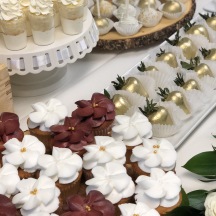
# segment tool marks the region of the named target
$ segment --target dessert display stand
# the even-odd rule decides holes
[[[0,62],[7,65],[9,73],[11,76],[12,90],[14,96],[33,96],[45,94],[51,92],[64,84],[70,77],[73,71],[67,71],[67,63],[74,63],[77,59],[81,59],[95,47],[99,38],[99,33],[91,14],[88,9],[87,18],[84,22],[83,31],[82,33],[74,36],[64,34],[60,26],[56,28],[55,37],[55,43],[45,46],[39,46],[34,43],[32,37],[28,37],[28,42],[26,48],[18,51],[11,51],[6,48],[3,41],[3,38],[0,38],[0,46],[1,50],[0,55]]]

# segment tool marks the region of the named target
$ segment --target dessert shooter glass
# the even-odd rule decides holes
[[[78,34],[82,32],[83,26],[84,7],[84,2],[79,1],[76,5],[71,3],[72,4],[66,5],[62,4],[62,2],[59,2],[59,8],[61,23],[63,31],[65,34],[72,35]]]
[[[58,4],[57,0],[53,0],[53,4],[54,16],[54,26],[56,27],[60,26],[61,22],[60,24],[60,17],[59,13]]]
[[[32,36],[32,32],[30,22],[28,16],[28,11],[29,11],[28,7],[23,7],[22,9],[23,13],[26,18],[25,17],[26,23],[26,28],[28,38],[30,36]]]
[[[4,42],[7,48],[7,49],[15,51],[18,50],[20,50],[26,47],[27,43],[27,38],[26,25],[25,16],[20,16],[15,19],[9,20],[0,20],[0,23],[3,35]]]
[[[55,33],[54,18],[54,14],[53,12],[45,15],[39,14],[41,15],[36,15],[36,14],[29,12],[28,15],[30,22],[32,30],[33,39],[36,45],[47,45],[52,44],[55,40]]]

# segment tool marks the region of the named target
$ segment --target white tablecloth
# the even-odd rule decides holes
[[[118,52],[114,52],[94,51],[81,60],[78,60],[75,64],[68,65],[68,69],[72,74],[67,83],[59,89],[49,94],[35,97],[27,97],[23,98],[19,97],[14,98],[15,111],[20,117],[22,129],[26,130],[26,120],[27,116],[31,111],[31,104],[40,101],[47,101],[49,98],[54,97],[59,98],[70,110],[70,112],[76,108],[74,102],[81,99],[89,99],[93,92],[102,92],[104,88],[109,85],[112,80],[115,80],[117,74],[122,75],[129,69],[139,62],[152,51],[152,49],[158,46],[158,43],[156,45],[133,50]],[[212,133],[216,132],[216,111],[213,111],[179,148],[177,149],[178,153],[178,158],[176,170],[182,180],[183,186],[187,192],[200,188],[207,189],[213,189],[213,183],[201,183],[196,176],[194,176],[181,167],[194,155],[203,151],[212,150],[212,145],[216,143],[216,139],[211,136]],[[196,18],[198,12],[202,11],[203,6],[207,4],[211,0],[197,0]]]

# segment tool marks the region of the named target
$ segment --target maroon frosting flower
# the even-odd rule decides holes
[[[0,215],[3,216],[15,216],[19,215],[14,204],[12,203],[10,199],[5,196],[0,194]]]
[[[78,151],[83,150],[83,146],[93,143],[94,139],[94,135],[93,134],[91,125],[85,122],[80,122],[80,119],[71,117],[66,117],[63,125],[54,125],[50,127],[50,128],[54,135],[52,142],[53,146],[65,148],[69,148],[73,151]]]
[[[22,141],[24,135],[23,131],[19,128],[19,119],[17,115],[13,113],[6,112],[2,112],[0,116],[0,141],[4,143],[8,141],[9,139],[16,138],[21,141]],[[0,147],[0,151],[4,150],[3,148],[5,147],[1,146]]]
[[[100,192],[95,190],[91,191],[90,191],[86,198],[79,195],[74,195],[68,198],[67,201],[67,206],[63,209],[67,211],[60,216],[114,216],[115,214],[115,208],[113,204],[109,201],[105,199],[104,195]]]
[[[92,126],[93,127],[98,127],[104,123],[104,121],[107,121],[114,120],[115,116],[115,107],[112,101],[112,100],[109,99],[104,95],[100,93],[94,93],[92,96],[91,100],[81,100],[76,102],[76,103],[78,106],[78,108],[72,113],[72,117],[81,117],[84,121],[89,122]]]

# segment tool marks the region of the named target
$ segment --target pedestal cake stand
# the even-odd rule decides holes
[[[82,33],[74,36],[64,34],[60,26],[56,28],[55,37],[55,42],[47,46],[39,46],[34,43],[32,37],[28,37],[28,42],[26,48],[18,51],[10,51],[5,47],[2,36],[0,39],[0,62],[7,65],[9,73],[11,76],[12,90],[14,96],[34,96],[48,93],[63,85],[68,79],[68,78],[73,71],[67,71],[67,63],[74,63],[77,59],[81,59],[95,47],[99,38],[99,33],[90,11],[88,9],[87,18],[84,22],[83,31]]]

